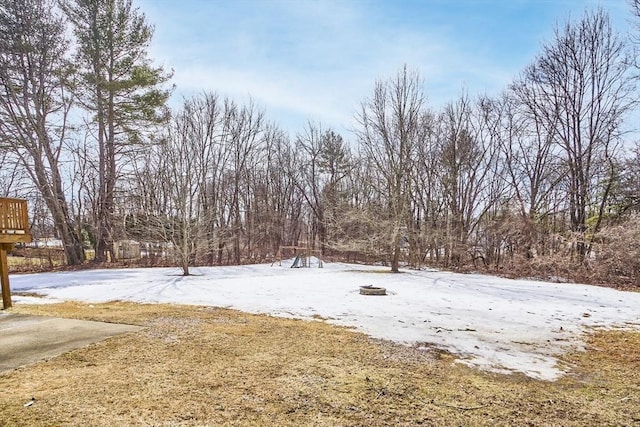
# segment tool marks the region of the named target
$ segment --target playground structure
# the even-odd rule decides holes
[[[311,268],[310,259],[312,256],[316,256],[318,260],[318,267],[323,269],[322,251],[313,249],[308,246],[280,246],[278,253],[279,265],[282,265],[282,261],[285,255],[291,251],[295,258],[291,268]]]
[[[7,251],[12,250],[14,244],[20,242],[27,243],[32,241],[28,219],[27,200],[8,198],[0,198],[0,276],[3,310],[12,306],[11,295],[9,281],[7,257]]]

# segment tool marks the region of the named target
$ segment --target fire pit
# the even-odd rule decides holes
[[[366,285],[368,286],[361,286],[360,289],[360,294],[363,295],[386,295],[386,288],[381,287],[377,287],[370,285]]]

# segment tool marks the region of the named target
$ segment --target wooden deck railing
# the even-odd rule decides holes
[[[32,242],[30,231],[27,212],[27,200],[7,198],[0,198],[0,280],[3,309],[6,309],[12,306],[11,295],[9,280],[7,258],[7,251],[11,250],[14,243],[21,242]]]
[[[0,198],[0,243],[7,243],[28,242],[32,241],[29,225],[28,217],[27,204],[27,200],[8,198]]]

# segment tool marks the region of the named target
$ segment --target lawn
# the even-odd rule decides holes
[[[507,279],[475,274],[466,275],[426,270],[391,274],[379,267],[326,263],[324,268],[292,269],[285,263],[230,267],[202,267],[186,278],[172,268],[87,270],[12,276],[14,312],[141,325],[143,330],[109,339],[52,359],[0,375],[0,426],[183,426],[254,425],[292,426],[307,425],[447,425],[484,426],[505,425],[575,426],[640,425],[640,294],[593,286]],[[363,296],[357,291],[363,284],[386,287],[387,296]]]
[[[288,426],[312,425],[327,426],[446,425],[485,426],[508,425],[580,426],[637,425],[640,421],[640,333],[631,331],[595,331],[587,336],[586,351],[561,354],[558,361],[571,370],[556,381],[540,381],[518,373],[506,375],[476,369],[457,363],[457,356],[421,345],[407,346],[377,339],[324,321],[288,319],[212,307],[122,302],[97,303],[65,302],[45,305],[16,305],[15,312],[144,325],[140,332],[115,337],[46,361],[0,374],[0,426],[182,426],[255,425]]]
[[[498,373],[523,373],[532,378],[550,380],[560,378],[568,368],[558,363],[557,356],[584,348],[584,333],[595,328],[627,328],[640,331],[640,294],[601,287],[572,284],[548,283],[530,280],[514,280],[478,274],[457,274],[443,271],[407,270],[400,274],[391,274],[385,268],[338,263],[325,263],[323,268],[289,268],[286,262],[282,266],[269,264],[221,267],[205,267],[193,269],[194,275],[185,277],[176,268],[143,268],[88,270],[20,275],[11,278],[16,304],[70,301],[97,303],[124,301],[143,303],[168,303],[230,308],[250,313],[302,319],[322,319],[332,324],[351,327],[372,337],[412,346],[434,347],[454,354],[465,364]],[[372,285],[386,288],[387,296],[364,296],[359,294],[359,286]]]

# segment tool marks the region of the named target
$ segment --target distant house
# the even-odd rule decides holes
[[[141,243],[133,240],[121,240],[114,243],[114,248],[115,254],[117,259],[137,259],[141,258]]]
[[[54,248],[58,249],[63,248],[63,243],[60,239],[52,237],[46,237],[42,238],[36,238],[30,243],[25,244],[26,247],[33,248]]]

